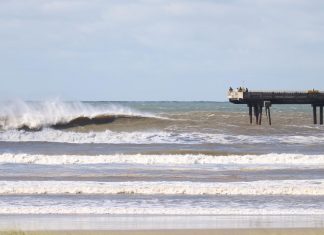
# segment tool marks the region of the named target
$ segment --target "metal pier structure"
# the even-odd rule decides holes
[[[251,92],[243,88],[241,88],[236,90],[230,89],[228,93],[228,98],[231,103],[238,104],[246,104],[249,109],[249,113],[250,125],[253,121],[253,114],[254,114],[257,125],[261,125],[262,121],[263,108],[265,108],[265,112],[269,125],[271,125],[271,114],[270,109],[273,104],[308,104],[312,105],[313,111],[313,120],[314,124],[318,124],[317,117],[317,107],[319,107],[319,124],[323,126],[323,118],[324,96],[324,92],[320,92],[316,90],[310,90],[306,92],[279,92],[273,91],[260,92],[262,91]]]

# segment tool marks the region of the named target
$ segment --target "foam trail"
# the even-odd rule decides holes
[[[315,196],[324,195],[324,179],[316,180],[288,180],[264,181],[217,183],[189,182],[146,182],[142,181],[124,182],[119,182],[69,181],[0,181],[0,194],[5,195],[15,195],[28,194],[32,195],[43,194],[104,194],[132,194],[155,195],[310,195]]]
[[[0,127],[5,130],[12,129],[26,128],[31,129],[41,129],[41,128],[63,123],[67,123],[77,118],[83,117],[92,118],[102,115],[120,115],[135,116],[154,117],[154,115],[133,110],[133,109],[119,105],[113,104],[107,104],[99,107],[88,103],[76,102],[63,102],[56,100],[51,101],[39,102],[26,102],[22,101],[8,102],[2,105],[0,111]]]
[[[192,143],[201,143],[205,142],[210,143],[219,143],[228,144],[232,141],[225,135],[221,134],[193,133],[175,133],[162,131],[150,132],[115,132],[107,130],[103,132],[89,132],[85,133],[64,131],[49,129],[45,129],[38,132],[31,132],[20,130],[9,130],[4,132],[0,132],[0,141],[15,141],[19,142],[28,141],[56,142],[67,143],[76,143],[80,144],[87,143],[109,143],[113,144],[132,143],[138,144],[167,143],[177,143],[181,144]]]
[[[147,207],[130,205],[112,206],[113,205],[93,206],[88,204],[84,204],[77,206],[70,207],[65,205],[58,205],[55,202],[55,205],[33,206],[29,205],[0,205],[0,214],[73,214],[89,214],[98,215],[102,214],[121,215],[324,215],[324,209],[308,209],[300,208],[296,209],[288,208],[273,208],[269,207],[257,208],[240,208],[234,207],[212,208],[199,207],[191,205],[186,208],[168,207],[169,206],[154,205],[154,207]]]
[[[184,165],[203,164],[263,164],[261,165],[270,164],[277,164],[291,166],[301,166],[324,167],[324,155],[314,155],[292,154],[278,154],[274,153],[262,155],[239,155],[215,156],[200,154],[168,155],[145,155],[137,154],[129,155],[125,154],[105,155],[94,155],[90,156],[86,155],[50,155],[28,154],[21,154],[5,153],[0,155],[0,164],[36,164],[51,165],[74,164],[110,164],[114,163],[141,164],[147,165],[170,164],[180,164]]]
[[[55,130],[48,128],[38,132],[34,132],[19,130],[14,130],[0,131],[0,141],[23,142],[37,141],[46,142],[75,143],[81,144],[88,143],[96,143],[119,144],[131,143],[138,144],[151,144],[155,143],[160,144],[191,144],[212,143],[229,145],[227,144],[274,144],[278,143],[289,144],[303,144],[307,145],[318,144],[324,144],[324,135],[310,136],[260,136],[238,135],[205,133],[193,132],[189,133],[160,131],[151,131],[141,132],[137,131],[131,132],[116,132],[107,130],[103,132],[90,132],[84,133],[67,131]]]

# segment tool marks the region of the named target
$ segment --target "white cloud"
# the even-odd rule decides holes
[[[165,76],[166,81],[177,76],[192,77],[201,72],[207,83],[218,77],[226,77],[241,76],[246,78],[263,75],[273,72],[283,76],[288,74],[306,77],[307,72],[318,71],[324,72],[322,61],[324,61],[324,16],[321,11],[324,6],[324,2],[319,0],[90,0],[30,0],[26,1],[16,0],[0,1],[0,61],[5,67],[0,73],[12,74],[22,72],[19,76],[34,77],[46,77],[46,70],[53,69],[53,74],[59,73],[56,68],[60,68],[67,73],[89,76],[95,72],[99,76],[108,77],[112,74],[127,79],[134,76],[143,78],[137,84],[145,83],[151,77]],[[44,68],[44,72],[35,72],[41,64]]]

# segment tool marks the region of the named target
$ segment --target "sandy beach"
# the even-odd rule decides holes
[[[306,228],[304,229],[228,229],[194,230],[144,230],[112,231],[77,231],[31,231],[27,232],[19,231],[0,231],[0,235],[64,235],[103,235],[107,234],[114,235],[130,235],[128,234],[137,235],[161,235],[165,234],[178,235],[192,235],[196,234],[205,235],[215,234],[222,235],[233,235],[237,234],[244,235],[288,235],[292,234],[297,235],[301,235],[305,234],[312,235],[319,235],[324,234],[324,229],[316,229]]]
[[[114,216],[64,215],[32,215],[28,216],[20,215],[2,215],[0,218],[0,235],[56,235],[60,234],[73,235],[86,235],[90,234],[99,235],[107,234],[118,235],[126,235],[130,234],[141,235],[154,235],[171,234],[178,235],[187,234],[191,235],[196,234],[225,234],[253,234],[267,235],[276,234],[324,234],[323,216],[223,216]]]

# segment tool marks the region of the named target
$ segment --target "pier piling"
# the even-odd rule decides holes
[[[259,125],[261,125],[262,121],[262,114],[263,108],[261,104],[259,107]]]
[[[320,108],[320,125],[323,125],[323,105],[321,105]]]
[[[272,125],[271,120],[271,118],[270,107],[266,108],[268,109],[268,117],[269,125]]]
[[[270,112],[271,102],[269,101],[264,101],[264,105],[267,119],[269,123],[270,126],[271,124],[271,116]]]
[[[249,112],[250,124],[252,124],[252,120],[253,122],[252,117],[252,105],[250,104],[248,105],[249,109]]]
[[[315,104],[311,105],[313,106],[313,122],[316,126],[317,122],[317,108]]]
[[[259,125],[260,121],[260,109],[258,105],[254,105],[254,113],[256,121],[256,125]]]

